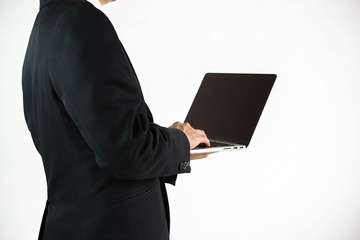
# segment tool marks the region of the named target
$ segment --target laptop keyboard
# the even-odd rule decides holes
[[[231,146],[234,144],[230,144],[222,143],[214,141],[210,141],[210,147],[220,147],[227,146]]]
[[[229,146],[233,146],[233,144],[230,144],[222,143],[214,141],[210,141],[210,147],[222,147]],[[201,144],[196,147],[197,148],[203,148],[206,147]]]

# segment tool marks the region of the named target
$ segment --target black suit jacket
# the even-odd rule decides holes
[[[137,78],[125,51],[111,23],[103,13],[84,0],[41,0],[40,7],[30,38],[23,66],[23,96],[25,117],[35,145],[42,158],[46,174],[48,189],[48,199],[42,223],[39,239],[60,240],[150,239],[159,240],[168,238],[168,208],[163,178],[168,177],[174,183],[176,174],[190,172],[189,159],[189,143],[184,133],[176,129],[165,128],[154,124],[151,114],[146,104]]]

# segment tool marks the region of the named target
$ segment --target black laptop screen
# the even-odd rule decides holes
[[[187,116],[185,121],[188,122],[195,128],[204,130],[209,138],[239,143],[248,146],[276,78],[275,74],[232,74],[208,73],[205,76]]]

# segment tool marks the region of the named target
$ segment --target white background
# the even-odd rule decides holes
[[[180,0],[120,0],[101,8],[110,18],[131,58],[141,83],[145,97],[157,123],[168,126],[175,121],[184,119],[205,72],[276,73],[278,77],[248,150],[215,154],[206,159],[192,162],[192,173],[179,176],[176,188],[168,186],[172,218],[171,240],[220,239],[275,240],[360,240],[360,113],[358,93],[360,89],[360,2],[356,0]],[[10,1],[0,0],[0,142],[0,240],[36,239],[46,199],[46,182],[41,160],[34,147],[23,117],[21,83],[21,70],[28,39],[39,5],[37,0],[24,0]]]

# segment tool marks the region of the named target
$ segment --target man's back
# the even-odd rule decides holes
[[[42,157],[46,174],[48,187],[48,199],[39,239],[167,239],[167,202],[163,203],[165,194],[162,177],[190,171],[189,162],[189,143],[185,135],[179,130],[160,127],[153,123],[151,114],[145,103],[137,78],[129,60],[109,20],[98,10],[84,0],[41,0],[41,9],[36,19],[25,58],[23,70],[23,89],[25,118],[36,147]]]

